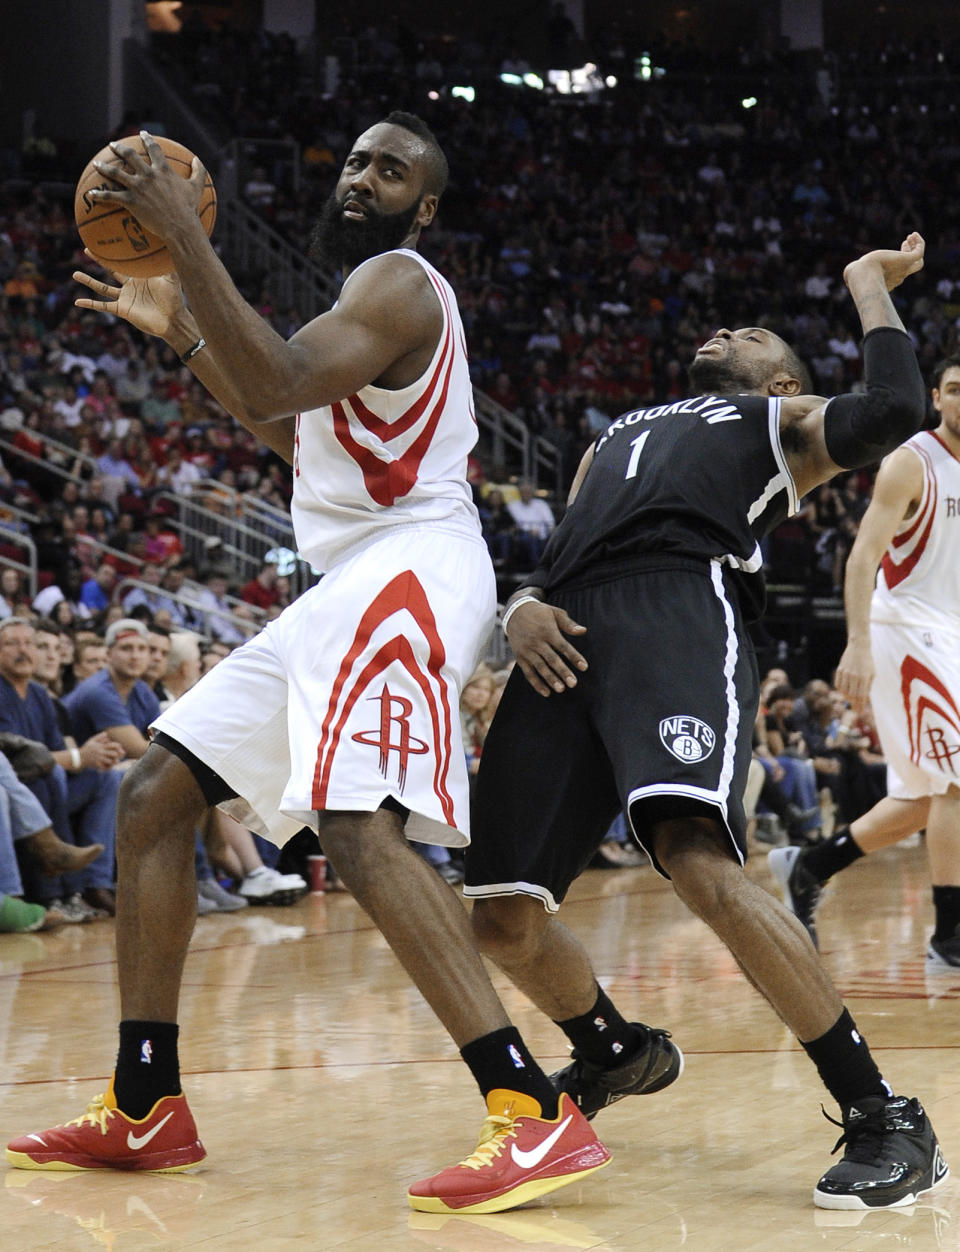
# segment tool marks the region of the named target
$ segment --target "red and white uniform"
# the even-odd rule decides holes
[[[406,388],[392,392],[372,385],[331,406],[302,413],[297,422],[294,461],[294,488],[291,512],[300,554],[317,569],[327,570],[348,551],[368,541],[385,528],[411,522],[441,522],[479,535],[479,521],[466,478],[466,458],[477,440],[473,398],[463,329],[452,287],[415,251],[400,249],[396,252],[421,264],[434,288],[443,311],[443,327],[434,356],[421,377]]]
[[[443,310],[443,325],[434,358],[419,380],[399,391],[369,386],[338,404],[301,414],[295,445],[293,516],[300,553],[326,575],[263,631],[219,664],[154,723],[211,767],[241,797],[222,806],[280,845],[304,825],[316,825],[316,810],[373,811],[389,795],[411,811],[405,832],[412,839],[458,847],[469,841],[468,779],[459,726],[459,698],[494,624],[496,583],[466,479],[467,456],[477,437],[463,332],[452,288],[418,253],[401,250],[424,267]]]
[[[942,794],[952,785],[960,785],[960,461],[934,431],[923,431],[902,445],[918,457],[923,467],[923,491],[917,511],[900,525],[881,563],[871,604],[871,642],[875,671],[871,700],[881,742],[888,761],[888,793],[900,799]]]

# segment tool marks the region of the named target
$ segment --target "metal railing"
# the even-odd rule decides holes
[[[211,619],[227,623],[245,638],[251,637],[261,629],[267,617],[263,610],[234,596],[223,596],[224,601],[229,605],[243,608],[243,614],[228,610],[207,608],[198,601],[203,589],[191,584],[186,591],[172,592],[159,586],[129,577],[123,579],[115,590],[114,597],[121,605],[132,590],[139,589],[143,591],[149,607],[151,603],[162,608],[164,602],[173,602],[183,608],[187,624],[180,624],[174,621],[174,629],[194,630],[208,638],[219,638],[218,633],[210,628]]]
[[[261,275],[278,310],[295,310],[304,321],[309,321],[331,307],[337,296],[336,287],[331,276],[304,256],[250,207],[236,198],[221,200],[218,206],[218,241],[233,270]]]
[[[229,565],[243,582],[249,581],[259,572],[269,551],[279,546],[295,549],[292,526],[288,515],[279,510],[274,510],[275,522],[268,528],[261,523],[258,527],[249,523],[256,518],[242,509],[237,516],[227,516],[188,496],[178,496],[168,492],[159,492],[153,501],[167,500],[175,507],[174,514],[166,517],[166,523],[179,534],[185,550],[198,565]],[[309,566],[300,561],[296,574],[291,579],[291,591],[298,595],[309,583]],[[210,539],[219,539],[216,555],[212,554]],[[236,496],[241,503],[244,497]]]
[[[59,463],[46,457],[38,456],[17,445],[11,440],[0,438],[0,450],[8,453],[10,458],[19,458],[26,462],[67,481],[72,481],[83,487],[84,479]],[[96,460],[81,453],[76,453],[67,446],[38,432],[36,438],[59,456],[61,452],[72,454],[71,460],[82,460],[91,464],[96,468]]]
[[[517,466],[520,477],[548,490],[562,490],[561,476],[562,468],[557,450],[553,444],[539,436],[533,436],[524,421],[480,391],[474,388],[475,409],[479,426],[490,440],[491,458],[493,465],[509,468],[511,464]]]

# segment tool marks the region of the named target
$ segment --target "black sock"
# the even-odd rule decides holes
[[[824,1035],[810,1042],[800,1042],[816,1066],[824,1084],[842,1109],[867,1097],[889,1098],[892,1092],[881,1076],[865,1041],[860,1036],[848,1011],[844,1009],[837,1021]]]
[[[938,886],[932,887],[933,903],[935,911],[936,925],[934,936],[938,941],[952,938],[960,932],[960,885]]]
[[[596,1002],[590,1012],[555,1024],[566,1034],[579,1056],[591,1063],[607,1069],[635,1054],[648,1041],[648,1033],[642,1026],[626,1022],[602,989],[598,985]]]
[[[801,853],[803,867],[807,870],[822,884],[836,873],[845,868],[864,855],[849,831],[849,827],[843,826],[836,830],[829,840],[805,850]]]
[[[134,1020],[120,1021],[120,1043],[114,1079],[114,1092],[118,1108],[133,1119],[141,1119],[147,1115],[160,1098],[181,1093],[177,1040],[179,1027],[174,1023]]]
[[[553,1120],[558,1114],[558,1094],[548,1078],[529,1052],[515,1026],[503,1028],[472,1041],[460,1050],[462,1058],[471,1071],[484,1097],[492,1090],[501,1089],[519,1092],[530,1096],[539,1102],[544,1118]]]

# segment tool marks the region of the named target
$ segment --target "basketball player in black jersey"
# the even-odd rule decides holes
[[[589,1116],[623,1095],[659,1090],[680,1075],[683,1057],[666,1032],[625,1021],[598,985],[585,950],[554,916],[572,881],[586,867],[617,810],[627,811],[637,840],[680,897],[727,945],[746,975],[800,1040],[842,1110],[845,1156],[820,1179],[813,1196],[818,1207],[852,1209],[906,1205],[949,1173],[920,1102],[893,1095],[839,998],[805,929],[773,896],[746,877],[743,796],[758,698],[758,676],[744,621],[763,607],[760,540],[798,507],[799,498],[841,470],[874,463],[922,426],[926,397],[916,357],[888,293],[923,265],[923,240],[912,233],[898,250],[872,251],[848,265],[843,275],[863,324],[866,393],[825,400],[811,395],[806,369],[782,339],[764,328],[722,329],[698,351],[690,372],[694,394],[687,400],[625,414],[612,423],[585,455],[573,484],[568,511],[550,540],[541,568],[509,602],[503,621],[518,662],[483,750],[464,892],[474,898],[474,927],[482,948],[565,1032],[574,1046],[573,1063],[553,1078]]]

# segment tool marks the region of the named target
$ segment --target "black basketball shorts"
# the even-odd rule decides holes
[[[549,596],[588,631],[572,640],[590,665],[575,689],[543,698],[531,688],[517,666],[510,678],[483,749],[472,816],[472,841],[466,856],[465,895],[473,897],[526,894],[540,898],[549,912],[557,909],[572,882],[588,864],[618,811],[628,812],[634,836],[662,874],[649,846],[650,827],[662,820],[690,815],[709,816],[721,823],[741,864],[746,856],[745,821],[742,800],[751,754],[759,687],[754,652],[722,564],[664,557],[639,572]]]

